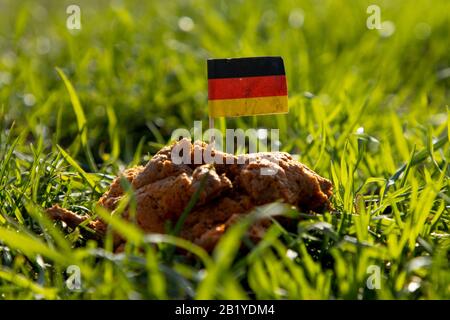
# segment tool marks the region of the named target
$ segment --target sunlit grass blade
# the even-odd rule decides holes
[[[56,262],[64,264],[68,262],[68,257],[51,248],[36,238],[33,238],[27,235],[15,232],[8,229],[0,225],[0,239],[6,244],[13,248],[21,251],[25,254],[31,257],[39,254],[51,259]]]
[[[91,188],[97,192],[101,192],[100,191],[94,180],[88,175],[70,155],[62,148],[58,145],[57,147],[60,152],[65,160],[75,169]]]
[[[56,67],[57,72],[63,81],[69,94],[70,99],[73,109],[75,113],[79,132],[82,145],[86,154],[90,166],[93,171],[97,169],[96,165],[88,144],[88,135],[87,120],[79,99],[77,94],[71,82],[60,68]]]
[[[75,113],[79,131],[81,141],[83,146],[87,145],[88,137],[87,126],[87,122],[85,114],[75,90],[69,79],[68,79],[64,73],[60,68],[56,67],[57,72],[63,81],[69,94],[70,99],[73,109]]]
[[[12,270],[5,269],[0,267],[0,279],[8,281],[14,284],[18,288],[22,288],[27,290],[31,290],[33,293],[46,299],[56,299],[58,288],[45,288],[34,282],[24,275],[18,274]]]

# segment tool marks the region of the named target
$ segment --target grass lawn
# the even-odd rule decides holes
[[[201,0],[171,1],[77,1],[81,15],[81,31],[66,28],[69,1],[26,1],[4,0],[0,2],[0,299],[164,299],[168,298],[233,299],[450,299],[450,110],[450,4],[449,0],[341,1],[312,0],[212,1]],[[238,223],[226,233],[211,256],[194,244],[172,236],[145,236],[139,229],[116,218],[109,218],[111,227],[129,240],[123,254],[113,254],[111,233],[102,244],[83,238],[79,229],[69,230],[44,218],[43,209],[57,203],[80,214],[91,214],[96,201],[120,171],[138,164],[145,164],[157,150],[168,142],[175,128],[191,128],[195,120],[201,120],[205,129],[208,125],[206,59],[213,58],[276,55],[284,57],[289,93],[290,114],[216,120],[216,128],[279,128],[281,149],[299,156],[299,160],[334,183],[333,210],[320,214],[294,211],[276,203],[260,209],[268,215],[281,212],[301,217],[295,233],[274,223],[262,241],[243,252],[238,249],[250,221]],[[366,25],[371,3],[380,7],[382,29],[369,29]],[[71,281],[80,271],[81,289],[75,290]],[[172,249],[176,246],[193,253],[189,258]],[[104,212],[94,213],[107,218]]]

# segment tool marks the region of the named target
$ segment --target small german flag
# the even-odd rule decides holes
[[[287,86],[284,65],[281,57],[252,57],[250,58],[212,59],[207,60],[208,74],[208,96],[209,116],[214,118],[217,117],[231,117],[262,114],[284,113],[288,112]]]

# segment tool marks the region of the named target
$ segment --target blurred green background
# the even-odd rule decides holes
[[[246,1],[26,1],[0,0],[0,299],[221,298],[306,299],[450,299],[450,192],[449,149],[450,45],[450,0],[342,1],[308,0]],[[78,230],[64,230],[43,220],[42,210],[56,203],[82,214],[92,214],[93,206],[112,178],[123,168],[144,162],[169,140],[172,131],[179,127],[192,128],[194,120],[201,120],[207,128],[207,93],[206,58],[277,55],[284,57],[288,82],[290,113],[285,115],[217,119],[217,128],[280,128],[280,149],[299,155],[301,161],[334,183],[333,211],[321,214],[295,213],[300,218],[296,232],[287,232],[275,223],[262,242],[243,254],[238,251],[246,227],[238,224],[221,242],[211,257],[196,246],[168,238],[152,238],[161,251],[144,244],[140,232],[130,228],[125,255],[113,256],[110,247],[84,240]],[[64,284],[67,265],[80,265],[83,276],[83,291],[69,291]],[[81,30],[66,29],[66,8],[73,3],[81,8]],[[368,5],[380,6],[382,29],[373,31],[366,27]],[[366,284],[368,267],[375,265],[382,269],[381,290],[370,290]],[[167,242],[184,248],[200,258],[187,261],[182,254],[167,254]]]
[[[381,136],[390,135],[390,113],[400,115],[400,121],[423,125],[442,121],[449,95],[449,1],[444,1],[223,1],[77,1],[81,11],[81,30],[69,31],[66,27],[68,1],[1,1],[0,5],[0,98],[6,129],[14,121],[21,130],[29,131],[30,136],[42,135],[49,141],[67,146],[74,142],[78,129],[68,95],[54,68],[60,66],[74,85],[86,114],[90,146],[107,154],[112,150],[111,139],[117,139],[106,134],[111,125],[120,140],[120,157],[129,162],[139,139],[162,143],[177,126],[191,128],[194,120],[203,120],[207,126],[207,103],[206,58],[281,55],[285,60],[291,108],[289,115],[227,120],[227,127],[251,125],[283,127],[281,140],[286,146],[288,137],[307,139],[309,127],[321,125],[326,116],[339,111],[333,118],[349,118],[362,104],[368,103],[358,122],[365,130]],[[366,27],[367,7],[376,3],[381,9],[382,30],[370,30]],[[313,117],[313,108],[320,108],[323,112],[318,119]],[[96,151],[93,155],[99,160],[101,155]]]

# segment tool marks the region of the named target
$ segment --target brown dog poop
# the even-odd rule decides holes
[[[198,141],[192,144],[190,140],[183,139],[160,150],[144,167],[140,166],[125,170],[120,176],[128,180],[135,192],[136,204],[136,214],[133,221],[146,233],[166,233],[168,225],[174,227],[191,199],[196,194],[197,200],[182,225],[179,236],[193,242],[209,251],[211,251],[227,227],[244,215],[248,214],[257,206],[279,201],[292,205],[303,211],[321,212],[330,208],[330,198],[332,194],[332,185],[330,181],[320,176],[285,152],[270,152],[247,154],[238,156],[213,150],[208,144]],[[125,194],[119,176],[112,183],[108,191],[99,199],[98,204],[112,212],[118,203]],[[78,215],[57,205],[46,210],[53,219],[63,221],[69,226],[73,228],[91,217]],[[255,223],[248,231],[249,238],[256,242],[260,239],[271,222],[266,220]],[[102,220],[92,220],[86,225],[95,231],[98,239],[104,235],[107,227]],[[115,245],[118,249],[125,241],[116,235]],[[122,215],[124,219],[131,220],[128,209]]]

